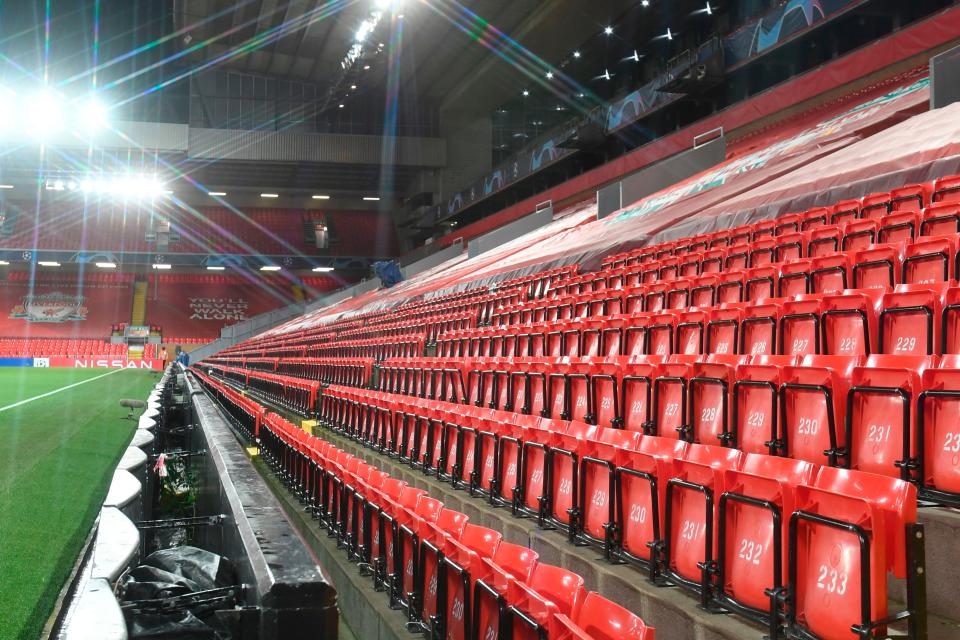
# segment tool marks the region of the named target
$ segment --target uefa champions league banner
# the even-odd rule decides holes
[[[830,19],[839,13],[863,3],[867,0],[791,0],[772,9],[759,19],[745,25],[724,39],[725,64],[728,69],[764,52],[765,50],[789,40],[792,36],[819,22]]]

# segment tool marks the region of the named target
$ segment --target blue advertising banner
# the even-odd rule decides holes
[[[0,358],[0,367],[33,367],[34,363],[34,358]]]

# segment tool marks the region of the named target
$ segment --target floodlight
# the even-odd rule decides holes
[[[206,268],[208,270],[217,271],[221,271],[225,270],[225,267],[223,266],[208,265]]]
[[[93,132],[105,128],[108,124],[108,113],[105,106],[95,98],[91,98],[81,106],[80,113],[81,122],[88,132]]]
[[[379,201],[380,199],[380,197],[371,197],[367,196],[369,197],[363,197],[362,199],[365,201]]]
[[[116,268],[116,263],[110,262],[97,262],[95,263],[98,268],[111,269]]]
[[[264,265],[260,267],[261,272],[262,271],[280,271],[281,267],[280,266],[272,265]]]
[[[335,269],[336,268],[332,267],[319,266],[312,269],[313,272],[321,272],[325,273],[327,272],[331,272],[335,270]]]
[[[172,268],[172,265],[164,263],[156,263],[152,265],[152,267],[157,270],[168,270]]]
[[[327,195],[324,195],[317,194],[310,196],[315,200],[329,200],[331,196]]]
[[[58,267],[62,265],[58,262],[54,261],[38,261],[37,264],[41,266],[48,267]]]
[[[262,198],[266,198],[270,199],[277,198],[280,196],[276,193],[261,193],[260,196]]]
[[[25,129],[31,136],[42,138],[60,130],[63,125],[63,115],[62,106],[58,97],[48,90],[44,90],[27,99],[24,105],[24,111],[26,118]]]
[[[228,194],[226,192],[218,191],[210,191],[209,190],[208,195],[216,197],[220,197],[225,196]]]

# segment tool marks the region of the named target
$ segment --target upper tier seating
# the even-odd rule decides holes
[[[247,208],[241,212],[221,207],[201,207],[195,210],[180,210],[170,215],[171,229],[179,234],[180,241],[169,246],[168,253],[302,255],[318,255],[318,249],[305,242],[304,221],[316,213],[293,209]],[[13,235],[0,240],[0,248],[76,251],[80,249],[109,251],[154,252],[157,245],[146,242],[146,235],[155,219],[154,210],[104,205],[95,209],[84,209],[83,204],[45,203],[38,220],[32,205],[16,214]],[[340,241],[323,251],[323,255],[346,256],[392,256],[398,251],[394,228],[388,217],[375,211],[331,211],[323,213],[334,227],[351,231],[340,235]]]

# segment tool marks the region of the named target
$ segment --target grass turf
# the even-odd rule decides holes
[[[0,639],[37,638],[74,563],[108,489],[113,470],[135,431],[136,423],[122,419],[127,411],[117,406],[120,398],[145,399],[156,378],[144,370],[118,370],[98,379],[106,370],[9,368],[0,370],[0,613]],[[83,381],[80,385],[5,411],[9,405]]]

